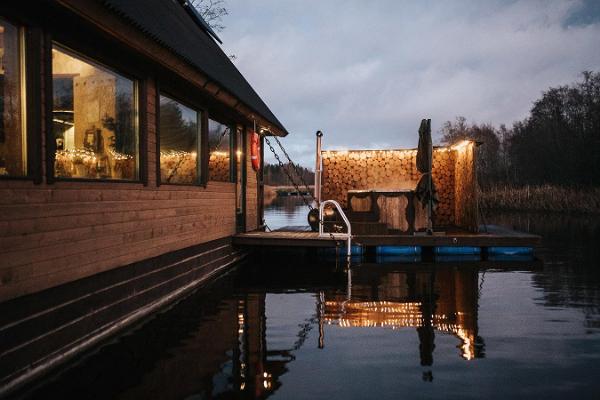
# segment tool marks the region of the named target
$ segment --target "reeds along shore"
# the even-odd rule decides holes
[[[264,197],[263,202],[264,200],[264,206],[269,206],[277,197],[277,193],[274,187],[269,185],[264,185]]]
[[[521,187],[501,186],[495,186],[485,190],[481,190],[479,194],[479,201],[482,208],[489,210],[542,211],[558,212],[565,213],[589,213],[600,214],[600,188],[568,188],[550,185],[542,185],[540,186],[525,186]]]

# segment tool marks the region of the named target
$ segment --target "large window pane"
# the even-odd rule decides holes
[[[209,180],[218,181],[230,182],[232,177],[231,170],[231,157],[232,137],[230,127],[226,125],[213,120],[209,118],[208,135],[210,160],[209,158]]]
[[[200,113],[177,102],[165,96],[160,96],[160,167],[161,183],[188,184],[198,183],[199,177],[199,164],[198,160],[200,129]]]
[[[22,42],[19,28],[0,18],[0,176],[23,176],[27,174],[26,165],[26,147],[24,123],[23,97],[22,48]]]
[[[138,124],[136,86],[135,82],[91,61],[83,59],[55,45],[52,52],[53,96],[53,132],[56,143],[55,176],[73,178],[128,180],[138,180]]]

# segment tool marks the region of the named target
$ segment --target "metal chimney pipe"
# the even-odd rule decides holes
[[[321,175],[322,171],[321,167],[322,163],[321,154],[321,145],[323,133],[320,130],[316,132],[316,155],[315,176],[314,191],[316,202],[317,202],[316,207],[319,208],[321,201]]]

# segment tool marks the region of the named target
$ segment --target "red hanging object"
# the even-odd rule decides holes
[[[258,134],[252,131],[251,136],[251,161],[253,169],[258,172],[260,168],[260,138]]]

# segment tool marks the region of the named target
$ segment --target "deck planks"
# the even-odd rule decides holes
[[[515,231],[510,229],[498,226],[487,226],[487,232],[473,233],[454,229],[447,231],[443,234],[438,234],[431,236],[397,235],[355,235],[352,240],[353,244],[368,246],[390,245],[403,246],[421,246],[425,247],[446,246],[464,246],[487,247],[497,246],[502,247],[536,247],[541,245],[541,237],[537,235]],[[317,232],[308,231],[303,227],[286,227],[270,232],[257,231],[238,234],[233,237],[233,244],[240,246],[282,246],[305,247],[335,247],[336,243],[343,240],[335,240],[329,237],[319,237]]]

